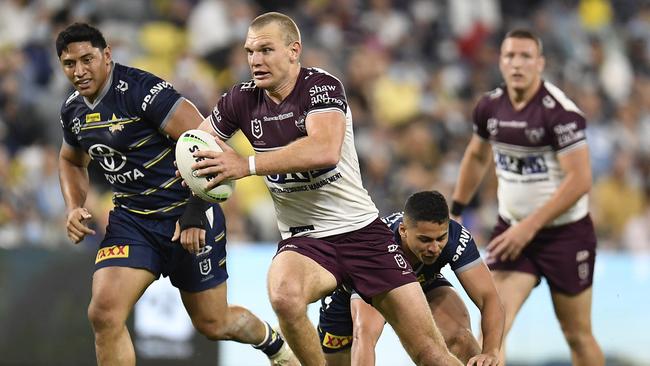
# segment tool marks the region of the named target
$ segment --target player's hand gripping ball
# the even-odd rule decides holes
[[[210,181],[215,177],[211,175],[205,176],[197,176],[195,171],[191,169],[191,165],[204,159],[203,157],[194,157],[192,153],[202,150],[209,150],[222,152],[222,150],[215,141],[213,136],[204,131],[193,129],[185,132],[180,136],[177,142],[175,151],[177,168],[182,178],[194,193],[205,201],[216,203],[222,202],[226,200],[232,195],[235,185],[234,181],[224,181],[212,189],[207,191],[206,187]]]

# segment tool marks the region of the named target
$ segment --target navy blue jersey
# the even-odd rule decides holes
[[[163,129],[182,100],[181,95],[167,82],[145,71],[114,63],[110,77],[95,101],[91,103],[76,91],[64,103],[61,110],[61,123],[63,128],[64,142],[76,148],[84,150],[102,169],[104,177],[112,188],[114,206],[152,218],[166,218],[181,214],[179,207],[185,205],[190,191],[181,186],[180,178],[176,178],[173,164],[175,142],[164,133]]]
[[[456,275],[482,262],[476,243],[468,230],[458,222],[450,219],[449,225],[448,242],[440,254],[437,260],[431,265],[417,264],[412,264],[419,282],[426,293],[436,280],[442,278],[440,270],[448,264]],[[402,244],[401,237],[399,233],[399,224],[403,222],[403,212],[398,212],[381,218],[389,227],[393,232],[396,240],[398,244]]]

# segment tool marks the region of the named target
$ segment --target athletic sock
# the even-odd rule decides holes
[[[280,350],[284,343],[284,341],[278,332],[277,332],[266,322],[264,322],[266,329],[266,334],[264,339],[261,343],[257,345],[253,345],[254,348],[260,350],[270,357],[276,354]]]

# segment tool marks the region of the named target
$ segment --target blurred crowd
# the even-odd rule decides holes
[[[586,114],[593,170],[592,213],[598,231],[600,248],[650,253],[650,2],[646,0],[272,0],[91,0],[4,0],[0,2],[0,249],[24,246],[71,247],[65,236],[65,206],[59,190],[57,162],[61,133],[58,121],[60,106],[72,90],[62,74],[54,48],[54,39],[61,29],[73,21],[88,21],[103,30],[117,62],[144,69],[168,80],[207,116],[221,94],[234,83],[250,79],[243,43],[250,20],[264,11],[279,10],[293,17],[301,28],[304,48],[302,65],[321,67],[343,80],[354,119],[356,140],[364,182],[383,215],[400,209],[407,196],[418,190],[437,189],[449,197],[455,183],[462,154],[472,132],[471,111],[478,96],[502,83],[498,68],[498,48],[504,33],[515,27],[528,27],[542,36],[547,63],[544,78],[560,87]],[[275,222],[273,205],[260,177],[248,177],[238,182],[235,195],[225,203],[230,242],[276,241],[279,237]],[[464,217],[480,243],[485,243],[496,217],[494,176],[486,180]],[[101,239],[112,197],[102,175],[90,169],[94,188],[87,200],[98,235],[87,239],[80,247],[91,248]],[[235,136],[230,143],[245,154],[253,152],[242,136]]]

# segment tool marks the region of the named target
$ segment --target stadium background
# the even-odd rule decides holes
[[[102,235],[111,201],[103,176],[91,169],[94,186],[88,202],[98,234],[75,247],[65,239],[64,204],[60,195],[56,162],[61,136],[57,113],[71,89],[60,70],[53,45],[55,34],[72,21],[87,21],[99,26],[112,46],[115,61],[145,69],[167,79],[207,115],[220,95],[234,83],[250,78],[242,46],[248,22],[262,11],[277,10],[291,15],[301,27],[304,47],[302,66],[319,66],[342,78],[354,116],[356,141],[365,184],[383,214],[397,210],[409,194],[422,189],[437,189],[449,196],[455,182],[462,153],[471,133],[471,110],[478,96],[499,84],[498,45],[504,33],[516,25],[530,27],[542,36],[547,63],[545,78],[562,88],[586,114],[594,179],[591,200],[602,255],[597,263],[594,296],[594,329],[608,357],[608,365],[650,365],[650,316],[643,310],[650,298],[650,3],[645,0],[411,0],[257,0],[93,0],[1,0],[0,5],[0,365],[92,365],[92,334],[85,318],[94,250]],[[272,203],[260,178],[248,178],[238,183],[235,196],[223,205],[228,217],[230,298],[272,318],[264,286],[265,273],[278,236]],[[160,314],[158,318],[144,315],[133,319],[142,365],[191,364],[249,366],[261,361],[245,358],[254,351],[200,340],[173,306],[176,297],[162,281],[160,290],[139,314]],[[513,365],[568,365],[568,352],[554,321],[545,286],[536,291],[510,336]],[[495,178],[489,176],[464,218],[479,243],[484,243],[495,218]],[[231,141],[241,152],[252,152],[240,136]],[[396,342],[381,347],[400,353]]]

